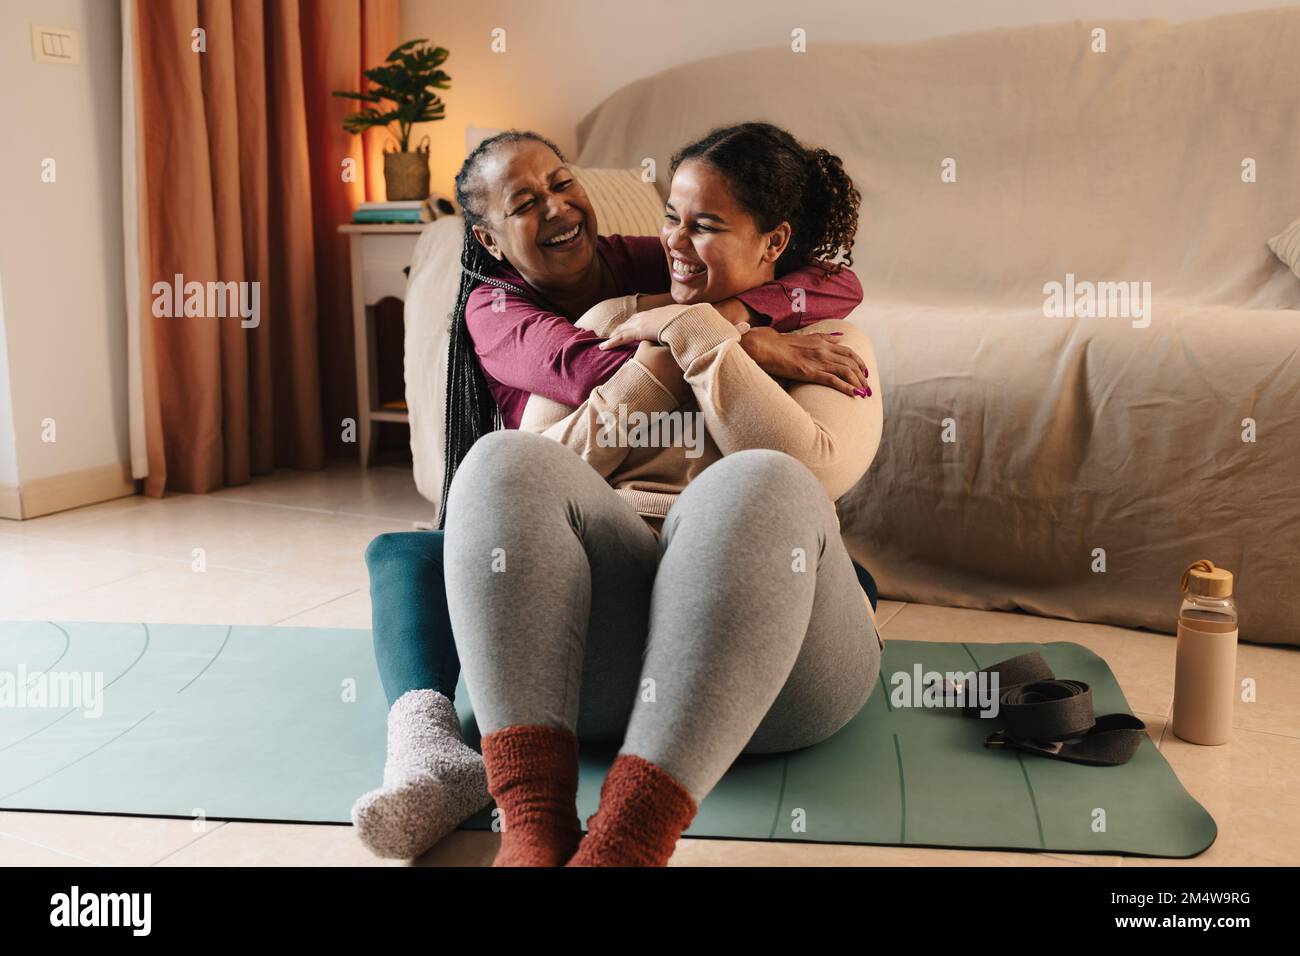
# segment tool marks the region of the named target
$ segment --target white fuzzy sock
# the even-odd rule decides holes
[[[387,756],[382,787],[360,796],[352,810],[352,819],[360,839],[376,856],[410,860],[425,852],[464,821],[490,803],[483,757],[463,742],[455,707],[445,695],[429,689],[407,691],[392,705],[388,717]]]

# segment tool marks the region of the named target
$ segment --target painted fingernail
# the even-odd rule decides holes
[[[854,394],[859,397],[865,397],[869,394],[865,389],[858,388],[854,390]]]
[[[833,332],[828,334],[835,336],[841,336],[845,333],[841,332]]]
[[[871,397],[873,393],[869,387],[868,386],[865,390],[866,397]]]

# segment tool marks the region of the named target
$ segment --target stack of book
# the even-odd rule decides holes
[[[354,212],[352,222],[360,224],[395,223],[417,224],[429,222],[436,217],[427,200],[406,200],[408,201],[364,202]]]

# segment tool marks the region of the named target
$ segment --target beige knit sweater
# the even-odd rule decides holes
[[[700,472],[727,453],[760,447],[785,452],[805,464],[821,483],[833,502],[846,492],[865,474],[878,448],[882,432],[882,399],[878,377],[873,376],[871,398],[850,397],[829,387],[800,383],[779,384],[758,367],[739,345],[741,333],[709,304],[669,306],[655,311],[667,318],[659,340],[671,350],[691,395],[680,403],[675,395],[687,392],[679,383],[662,383],[642,363],[631,359],[576,409],[535,395],[528,402],[520,427],[562,442],[584,458],[656,529],[681,491]],[[605,336],[636,311],[636,296],[627,296],[596,305],[575,324]],[[840,342],[854,349],[874,371],[875,355],[868,337],[848,321],[823,321],[789,334],[841,331]]]

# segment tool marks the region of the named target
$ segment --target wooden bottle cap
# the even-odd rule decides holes
[[[1181,590],[1185,592],[1189,590],[1201,596],[1219,598],[1232,596],[1233,576],[1230,571],[1216,567],[1210,560],[1202,559],[1189,566],[1182,575]]]

